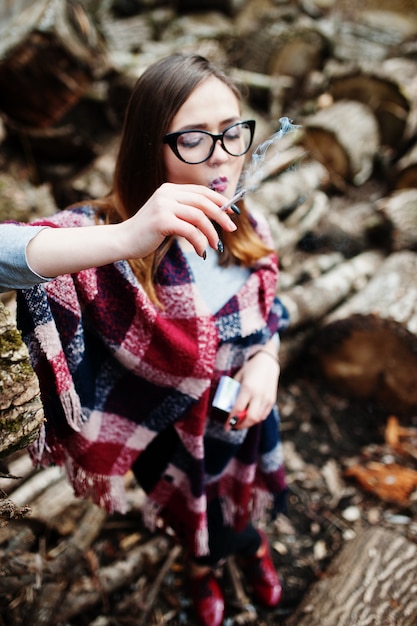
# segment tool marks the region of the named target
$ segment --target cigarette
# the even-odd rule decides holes
[[[229,208],[230,208],[236,212],[236,208],[239,215],[240,214],[240,210],[238,208],[235,203],[241,199],[242,199],[246,192],[246,191],[247,190],[243,189],[238,192],[227,202],[221,207],[221,210],[225,210]]]

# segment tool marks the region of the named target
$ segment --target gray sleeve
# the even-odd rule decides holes
[[[30,287],[43,282],[47,282],[52,279],[45,278],[39,275],[31,269],[28,263],[26,255],[26,249],[29,242],[44,226],[36,226],[8,224],[0,224],[0,292],[12,289],[22,289]]]

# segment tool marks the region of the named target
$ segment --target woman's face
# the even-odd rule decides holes
[[[169,130],[170,133],[184,130],[195,129],[207,131],[214,134],[220,134],[233,123],[241,121],[239,100],[230,88],[216,77],[209,77],[196,87],[174,117]],[[164,163],[167,181],[182,184],[199,184],[212,188],[230,198],[234,195],[244,162],[244,156],[232,156],[223,149],[221,142],[217,141],[212,154],[206,161],[196,164],[185,163],[179,159],[168,145],[163,146]],[[190,135],[184,135],[180,138],[181,148],[193,145],[194,138]],[[210,138],[206,138],[209,146]]]

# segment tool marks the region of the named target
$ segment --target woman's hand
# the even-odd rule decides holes
[[[32,270],[44,277],[54,277],[60,274],[74,273],[88,268],[97,267],[125,259],[146,257],[158,247],[168,235],[177,235],[187,239],[199,255],[203,256],[208,244],[217,250],[219,242],[219,236],[212,222],[214,220],[222,229],[232,232],[237,228],[226,212],[220,209],[226,198],[216,192],[203,186],[195,185],[180,185],[165,183],[158,189],[133,217],[123,222],[116,224],[71,228],[44,228],[27,245],[27,259]]]
[[[271,341],[245,363],[234,377],[241,385],[238,396],[226,422],[226,430],[248,428],[266,419],[276,402],[280,368],[278,360],[276,343]],[[239,418],[234,426],[235,421],[235,417]]]
[[[169,183],[165,183],[157,190],[140,210],[131,218],[122,224],[127,240],[124,250],[128,249],[128,258],[142,257],[146,256],[158,247],[166,237],[171,235],[183,237],[193,246],[199,256],[203,256],[208,245],[218,250],[219,236],[212,222],[215,221],[223,229],[230,232],[236,230],[236,226],[226,211],[220,210],[225,201],[225,197],[206,187],[197,185],[181,185]]]

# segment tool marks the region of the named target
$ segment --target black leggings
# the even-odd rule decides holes
[[[252,524],[248,524],[244,530],[240,531],[236,531],[232,527],[224,525],[220,503],[217,500],[209,504],[207,513],[209,534],[209,544],[210,554],[202,557],[196,557],[192,560],[199,565],[203,565],[214,566],[221,561],[231,555],[238,554],[242,556],[250,556],[254,555],[261,545],[261,538],[258,532]]]

